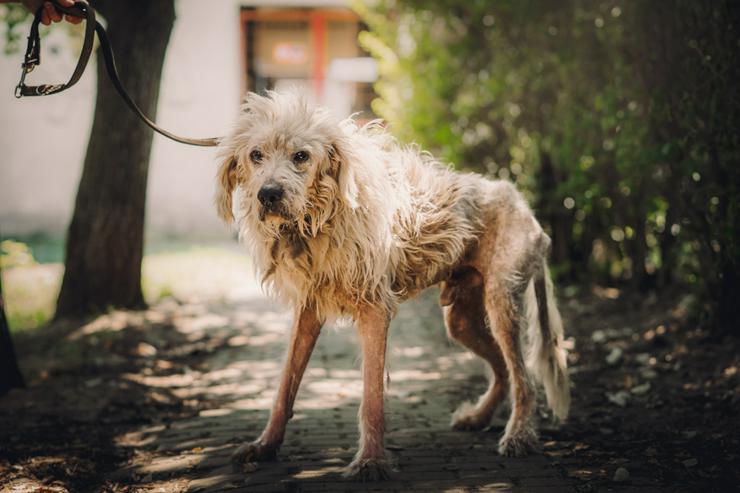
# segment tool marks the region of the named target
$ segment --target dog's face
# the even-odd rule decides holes
[[[278,235],[284,226],[294,226],[315,235],[317,230],[340,204],[353,202],[354,184],[346,149],[346,137],[337,122],[324,110],[312,107],[300,95],[271,93],[266,97],[249,94],[234,131],[221,142],[221,156],[223,160],[218,171],[218,187],[216,199],[221,217],[229,223],[232,219],[232,193],[237,187],[240,191],[239,215],[243,215],[267,234]]]

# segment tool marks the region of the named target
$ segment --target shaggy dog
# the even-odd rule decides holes
[[[376,123],[359,128],[350,120],[338,123],[327,111],[310,105],[300,95],[269,92],[266,97],[249,93],[234,129],[221,141],[216,202],[220,216],[227,222],[237,221],[240,238],[250,247],[263,282],[276,297],[294,307],[295,317],[283,374],[269,421],[259,438],[240,447],[233,458],[236,463],[274,459],[281,443],[304,370],[324,321],[349,316],[355,321],[362,344],[364,390],[359,414],[360,446],[346,474],[361,480],[385,479],[389,471],[384,448],[384,367],[388,326],[400,303],[432,285],[439,285],[448,335],[489,363],[494,373],[488,390],[475,405],[465,403],[453,416],[453,428],[472,431],[486,427],[499,404],[510,394],[512,412],[499,446],[500,454],[517,457],[537,448],[538,440],[532,421],[536,399],[530,374],[543,384],[549,406],[557,419],[566,419],[570,397],[560,317],[556,307],[545,259],[550,243],[522,196],[507,182],[489,180],[479,175],[455,173],[414,146],[401,146]],[[239,190],[236,215],[232,203],[234,190]]]

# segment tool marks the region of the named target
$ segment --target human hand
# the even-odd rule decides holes
[[[53,22],[60,22],[63,17],[67,21],[73,24],[78,24],[83,20],[82,18],[68,15],[64,15],[59,11],[55,7],[51,2],[42,0],[22,0],[22,2],[28,10],[35,14],[38,9],[43,5],[43,10],[41,19],[41,23],[45,25],[49,25]],[[61,5],[67,7],[73,7],[76,1],[72,0],[56,0]]]

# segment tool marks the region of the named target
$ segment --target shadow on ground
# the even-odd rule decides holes
[[[569,328],[574,383],[574,411],[571,421],[560,430],[542,426],[544,453],[523,459],[503,459],[494,452],[504,422],[498,418],[489,430],[479,433],[452,432],[448,427],[451,413],[461,401],[477,397],[487,386],[483,366],[466,352],[446,341],[434,290],[403,307],[393,326],[389,345],[388,424],[387,444],[397,468],[390,482],[381,485],[349,483],[339,475],[355,451],[358,436],[356,422],[361,386],[355,329],[325,327],[302,385],[279,461],[234,473],[227,457],[241,442],[255,438],[265,423],[278,380],[291,316],[260,296],[249,295],[233,302],[167,300],[143,312],[114,312],[84,323],[57,324],[21,338],[18,343],[27,373],[36,375],[29,390],[14,392],[0,401],[0,491],[89,491],[130,492],[245,491],[694,491],[707,484],[719,491],[734,487],[737,483],[738,436],[734,423],[738,410],[737,352],[732,344],[707,340],[699,330],[680,330],[683,315],[680,303],[630,298],[620,293],[597,291],[571,297],[562,304]]]
[[[21,353],[44,355],[42,359],[25,360],[33,367],[46,369],[29,391],[15,392],[3,401],[2,418],[7,439],[4,481],[6,489],[46,487],[53,491],[220,491],[224,490],[281,491],[372,490],[381,486],[350,483],[339,474],[355,452],[358,435],[356,422],[361,386],[356,336],[352,326],[325,328],[305,378],[278,462],[257,465],[257,470],[234,472],[227,458],[239,443],[256,438],[265,422],[279,376],[291,316],[262,298],[250,298],[234,304],[166,301],[144,312],[114,312],[84,324],[49,327],[44,346],[34,337],[19,340]],[[388,447],[397,468],[391,482],[382,485],[383,490],[490,489],[568,485],[542,455],[518,461],[502,460],[495,451],[501,426],[480,434],[450,432],[450,414],[463,398],[474,398],[486,385],[482,365],[446,340],[434,291],[404,307],[393,325],[388,361]]]

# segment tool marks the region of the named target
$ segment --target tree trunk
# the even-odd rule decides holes
[[[539,215],[544,222],[550,226],[552,242],[551,262],[562,267],[567,266],[567,270],[561,274],[570,279],[572,275],[572,248],[570,248],[572,233],[571,235],[572,224],[567,212],[563,209],[563,205],[556,193],[560,180],[549,153],[541,150],[540,155],[540,167],[537,184],[539,197],[538,210]]]
[[[740,304],[737,300],[737,295],[740,290],[740,273],[737,269],[737,266],[727,261],[721,273],[721,277],[717,299],[715,329],[718,335],[729,334],[738,337],[738,322],[740,319]]]
[[[98,53],[97,74],[97,96],[93,125],[66,244],[65,272],[57,304],[56,317],[77,316],[100,311],[112,306],[131,308],[144,306],[141,284],[141,274],[147,177],[153,132],[140,121],[123,102],[108,79],[101,53]],[[117,65],[123,84],[137,103],[148,116],[155,117],[164,57],[175,17],[174,0],[102,1],[93,3],[108,21],[108,32],[117,60]]]
[[[16,356],[14,349],[4,308],[4,304],[2,292],[2,283],[0,274],[0,396],[5,395],[11,388],[25,388],[24,380],[18,366]]]
[[[626,247],[631,260],[631,265],[632,275],[631,282],[633,287],[644,292],[649,289],[651,280],[648,275],[646,264],[648,254],[647,243],[647,226],[646,222],[647,214],[643,189],[643,185],[644,181],[641,180],[637,188],[633,193],[632,204],[630,208],[625,210],[632,214],[632,220],[634,227],[634,236],[627,240]]]

